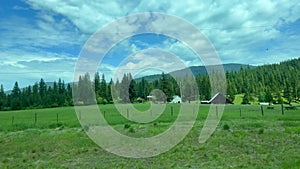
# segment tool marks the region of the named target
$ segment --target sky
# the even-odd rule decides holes
[[[259,0],[247,1],[239,0],[225,1],[209,0],[205,1],[193,0],[186,1],[178,0],[169,1],[143,0],[139,1],[119,0],[100,1],[88,0],[0,0],[0,82],[6,90],[11,90],[16,80],[21,88],[39,81],[42,77],[45,81],[52,82],[61,78],[66,82],[72,82],[75,67],[82,50],[89,39],[102,28],[120,18],[146,12],[158,12],[178,17],[194,25],[209,41],[214,47],[222,63],[238,63],[256,65],[275,63],[286,60],[299,57],[300,41],[300,2],[296,0]],[[157,56],[155,50],[146,51],[149,49],[155,49],[169,52],[179,57],[186,66],[204,65],[191,49],[179,40],[164,35],[154,34],[141,34],[129,37],[116,44],[105,56],[99,66],[99,72],[104,73],[107,79],[111,78],[114,71],[121,68],[125,70],[135,70],[145,66],[149,66],[148,61],[152,65],[162,65],[163,70],[176,70],[180,68],[172,63],[171,55]],[[158,72],[162,70],[148,71],[140,72],[139,76]],[[180,24],[174,26],[180,32]],[[127,57],[136,59],[134,63]]]

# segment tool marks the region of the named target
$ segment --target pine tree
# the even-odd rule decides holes
[[[274,99],[273,98],[272,92],[271,94],[270,89],[266,91],[266,95],[265,98],[266,96],[266,101],[269,103],[273,103]]]
[[[18,87],[18,82],[15,82],[11,95],[11,108],[12,110],[16,110],[21,109],[21,100],[20,95],[21,97],[21,92],[19,86]]]
[[[234,84],[230,82],[228,82],[227,89],[228,87],[227,91],[228,99],[232,102],[233,102],[235,98],[235,94],[237,94],[237,90]]]
[[[39,84],[39,92],[41,99],[43,99],[46,93],[46,84],[43,79],[44,78],[41,78]]]
[[[99,91],[99,96],[105,100],[106,100],[107,103],[107,84],[105,79],[105,75],[103,73],[102,75],[100,84],[99,88],[100,86]]]
[[[130,81],[127,75],[128,74],[124,74],[122,80],[120,84],[119,90],[120,92],[119,91],[120,95],[120,99],[121,99],[123,103],[128,103],[130,102],[129,95],[129,83]]]
[[[83,76],[79,76],[78,86],[77,89],[78,95],[76,99],[77,102],[83,102],[83,104],[88,105],[97,103],[95,102],[97,101],[93,98],[95,98],[94,85],[92,85],[92,82],[91,82],[89,73],[87,73],[82,77]]]
[[[101,91],[100,86],[100,79],[99,72],[96,72],[94,78],[94,84],[96,96],[97,99],[100,95],[100,89]]]
[[[6,102],[6,94],[5,94],[3,85],[1,83],[0,90],[0,110],[3,110],[5,106]]]
[[[114,85],[112,78],[107,86],[107,93],[106,94],[107,98],[106,98],[108,102],[108,103],[112,103],[113,102],[112,95],[112,88]]]
[[[289,104],[292,102],[292,91],[290,85],[290,83],[286,83],[285,86],[284,92],[284,96],[287,100]]]
[[[169,79],[165,73],[163,71],[161,77],[161,78],[159,82],[160,88],[166,96],[167,98],[167,100],[172,98],[172,95],[170,86]],[[163,101],[166,102],[166,100]]]

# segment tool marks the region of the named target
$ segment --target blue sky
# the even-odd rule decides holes
[[[220,58],[223,63],[238,63],[258,65],[274,63],[293,58],[299,57],[300,27],[300,3],[296,0],[281,0],[273,1],[269,0],[245,1],[234,0],[230,1],[218,1],[214,0],[202,2],[197,0],[181,1],[177,0],[167,1],[146,0],[138,1],[112,0],[108,1],[68,0],[0,0],[0,58],[0,84],[4,84],[5,90],[10,90],[16,80],[22,88],[43,78],[47,81],[53,81],[61,78],[68,82],[72,81],[75,64],[82,48],[88,39],[100,28],[116,19],[129,15],[144,12],[159,12],[177,16],[196,26],[210,41],[214,46]],[[127,56],[132,55],[138,51],[150,48],[157,48],[171,52],[180,57],[187,66],[202,65],[201,61],[195,59],[194,53],[179,41],[160,35],[147,34],[139,35],[124,40],[115,46],[107,55],[101,64],[99,71],[105,73],[108,79],[111,74]],[[138,68],[136,64],[124,64],[122,69],[131,69]],[[157,58],[150,61],[159,64],[161,60]],[[180,68],[170,64],[174,70]]]

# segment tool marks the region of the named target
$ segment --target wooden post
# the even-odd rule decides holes
[[[263,106],[261,106],[261,111],[263,117],[264,115],[264,113]]]
[[[37,122],[37,113],[35,113],[35,125]]]
[[[103,116],[105,117],[106,116],[106,112],[104,110],[103,112]]]
[[[216,117],[218,117],[218,107],[216,105]]]
[[[58,113],[57,112],[56,116],[57,114],[56,119],[58,125]]]
[[[81,111],[79,111],[79,120],[81,120]]]
[[[240,107],[240,118],[242,115],[242,109]]]
[[[129,109],[127,107],[127,119],[129,119]]]
[[[14,116],[12,116],[12,126],[14,123]]]
[[[282,115],[284,115],[284,108],[282,103],[281,106]]]
[[[171,116],[173,116],[173,106],[171,106]]]

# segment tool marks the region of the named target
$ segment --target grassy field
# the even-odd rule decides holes
[[[202,127],[207,115],[209,105],[200,105],[197,121],[191,131],[183,141],[166,153],[154,157],[143,159],[133,159],[120,157],[107,152],[99,147],[89,139],[82,128],[79,123],[73,107],[0,112],[0,168],[300,168],[300,110],[286,110],[282,116],[281,105],[275,105],[273,109],[268,109],[264,106],[264,114],[262,115],[260,106],[256,105],[226,105],[224,113],[216,131],[206,143],[202,144],[198,144],[198,138]],[[156,135],[166,130],[176,118],[179,110],[179,104],[168,104],[164,113],[157,119],[151,123],[143,124],[134,123],[121,116],[113,105],[101,105],[100,108],[105,115],[107,122],[120,132],[133,137],[142,137]],[[140,110],[148,110],[149,104],[136,104],[135,107]],[[124,129],[125,124],[130,127]],[[170,113],[173,108],[173,115]]]

